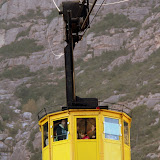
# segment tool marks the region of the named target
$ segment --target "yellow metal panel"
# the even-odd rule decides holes
[[[42,154],[43,160],[49,160],[49,146],[47,146],[42,150]]]
[[[82,140],[79,142],[77,142],[77,158],[75,159],[80,160],[96,160],[98,159],[97,154],[97,143],[96,141]]]
[[[122,158],[121,145],[116,143],[114,143],[104,142],[104,160],[122,160]]]
[[[58,144],[52,145],[52,160],[70,160],[71,159],[70,144],[69,142],[54,142]]]
[[[131,160],[131,156],[130,147],[129,147],[126,145],[124,145],[124,160]]]

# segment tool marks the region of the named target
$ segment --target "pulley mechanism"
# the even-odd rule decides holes
[[[83,2],[79,1],[71,1],[67,2],[67,1],[62,3],[63,11],[60,12],[60,14],[63,14],[63,18],[66,25],[66,42],[69,42],[69,37],[70,35],[69,30],[72,30],[73,42],[79,42],[77,41],[81,40],[81,35],[79,33],[83,31],[88,27],[89,23],[89,17],[87,20],[83,28],[82,27],[83,24],[89,12],[89,0],[84,0]]]

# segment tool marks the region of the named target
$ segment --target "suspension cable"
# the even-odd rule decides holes
[[[116,4],[127,2],[130,0],[121,0],[123,1],[109,3],[105,4],[102,4],[102,5],[102,6],[106,6]],[[100,6],[101,4],[94,4],[97,6]],[[91,5],[92,5],[92,3],[88,3]]]
[[[125,0],[117,2],[110,3],[104,4],[104,2],[106,0],[103,0],[103,2],[100,4],[96,4],[94,5],[100,6],[97,11],[90,23],[83,33],[82,38],[81,36],[81,40],[85,34],[87,30],[90,26],[94,20],[102,6],[105,6],[117,4],[127,2],[130,0]],[[92,5],[92,3],[89,4]]]
[[[55,4],[55,0],[52,0],[55,6],[58,11],[59,13],[60,11],[60,10],[56,3]]]

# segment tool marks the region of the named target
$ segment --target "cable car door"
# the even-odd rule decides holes
[[[99,159],[98,154],[98,128],[97,117],[95,116],[86,116],[88,117],[80,116],[76,116],[75,119],[75,159],[78,160],[89,160],[89,159],[93,160],[97,160]]]

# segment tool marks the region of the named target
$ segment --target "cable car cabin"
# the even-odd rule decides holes
[[[104,109],[68,109],[70,110],[61,111],[54,113],[49,114],[39,120],[40,129],[42,134],[42,159],[45,160],[131,160],[130,135],[131,119],[126,113],[120,112]]]

